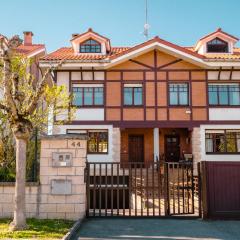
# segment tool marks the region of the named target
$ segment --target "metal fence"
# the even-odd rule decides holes
[[[104,163],[93,162],[87,163],[86,172],[87,196],[87,216],[91,217],[102,216],[144,217],[186,215],[199,216],[199,195],[195,186],[197,178],[193,176],[193,167],[192,163],[166,163],[154,162],[149,164],[139,163]]]

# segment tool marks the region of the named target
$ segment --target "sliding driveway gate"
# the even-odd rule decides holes
[[[199,193],[198,191],[200,183],[198,176],[193,176],[193,167],[192,163],[165,163],[155,162],[148,165],[141,163],[102,163],[93,162],[87,163],[86,172],[87,196],[87,217],[109,217],[107,216],[139,217],[182,216],[192,216],[199,217],[200,208]]]

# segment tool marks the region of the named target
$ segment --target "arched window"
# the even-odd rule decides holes
[[[216,52],[223,53],[227,53],[228,51],[228,43],[218,38],[216,38],[212,40],[207,43],[207,52],[212,53],[218,53]]]
[[[80,52],[83,53],[101,53],[101,44],[98,42],[92,39],[89,39],[84,42],[80,44]]]

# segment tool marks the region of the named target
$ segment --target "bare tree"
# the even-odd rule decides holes
[[[16,172],[15,195],[14,218],[10,226],[11,230],[17,230],[26,228],[25,203],[26,157],[26,150],[27,142],[33,129],[36,127],[45,127],[49,118],[49,113],[56,114],[61,114],[61,112],[66,112],[70,105],[71,99],[63,86],[57,86],[53,84],[48,84],[50,79],[51,79],[53,68],[49,68],[44,71],[41,78],[37,81],[29,71],[32,63],[31,60],[16,53],[15,49],[16,45],[16,38],[13,42],[9,41],[7,47],[3,48],[2,43],[1,44],[3,50],[1,55],[0,70],[0,97],[2,93],[2,99],[0,99],[0,109],[2,112],[2,116],[8,121],[16,142]]]

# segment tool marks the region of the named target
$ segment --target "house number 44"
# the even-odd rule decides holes
[[[74,142],[76,141],[73,142],[71,143],[72,147],[80,147],[81,145],[79,141]]]

